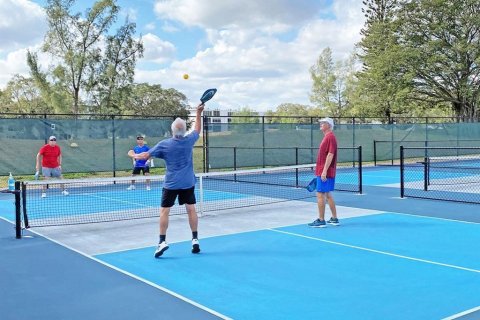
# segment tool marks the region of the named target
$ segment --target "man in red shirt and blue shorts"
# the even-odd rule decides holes
[[[333,132],[334,122],[332,118],[324,118],[320,120],[320,128],[324,135],[319,147],[317,158],[315,173],[317,177],[317,200],[319,215],[320,217],[307,226],[319,228],[326,227],[326,223],[331,225],[338,226],[339,222],[337,217],[336,206],[332,193],[334,189],[335,181],[337,158],[337,143],[336,138]],[[325,222],[325,209],[327,200],[333,217],[327,222]]]
[[[62,160],[61,149],[57,144],[57,140],[55,136],[50,136],[48,143],[41,147],[36,157],[36,177],[40,168],[40,158],[41,160],[42,174],[45,179],[56,178],[62,178],[62,170],[61,166]],[[41,197],[45,199],[47,187],[44,184],[42,191]],[[64,185],[62,183],[62,195],[69,195],[68,191],[66,190]]]

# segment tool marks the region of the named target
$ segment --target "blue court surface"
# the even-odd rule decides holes
[[[170,249],[159,259],[153,259],[154,244],[157,240],[158,220],[146,224],[148,228],[137,234],[129,234],[140,222],[133,223],[127,227],[120,224],[99,224],[83,226],[94,235],[85,240],[77,230],[66,227],[52,227],[64,237],[92,247],[119,242],[129,246],[97,251],[91,254],[41,234],[49,228],[33,228],[20,240],[14,239],[13,218],[13,198],[7,195],[0,196],[0,319],[12,320],[35,319],[43,320],[62,319],[272,319],[480,319],[480,205],[408,198],[399,199],[399,168],[367,168],[363,171],[364,193],[335,192],[341,226],[318,229],[306,227],[317,215],[315,197],[301,199],[297,194],[306,190],[281,187],[253,187],[240,194],[220,184],[205,194],[205,201],[216,201],[218,197],[231,201],[253,196],[266,197],[271,193],[296,201],[282,203],[279,212],[272,210],[268,219],[263,216],[269,206],[251,207],[245,211],[201,217],[199,230],[202,252],[196,256],[190,253],[188,222],[180,216],[176,228],[172,220],[169,230]],[[123,211],[139,205],[158,208],[159,192],[142,199],[142,204],[134,203],[134,193],[123,191],[77,195],[73,190],[68,198],[50,193],[46,199],[32,199],[63,207],[63,215],[96,213],[85,204],[89,202],[97,203],[99,211],[110,208],[115,202]],[[365,211],[360,215],[344,216],[348,209]],[[102,227],[111,233],[105,239],[96,234]],[[304,217],[293,224],[283,222],[296,215]],[[186,232],[178,241],[172,239],[181,230]],[[302,211],[300,203],[308,205],[309,212]],[[276,220],[275,227],[265,227],[271,220]],[[144,245],[135,245],[142,238],[147,240]],[[102,201],[111,202],[102,208]],[[211,227],[209,236],[205,229]],[[342,182],[341,174],[336,180]],[[236,226],[242,222],[243,229]]]
[[[325,319],[440,319],[480,305],[480,252],[477,247],[480,242],[480,225],[461,222],[406,215],[384,213],[376,215],[345,219],[343,226],[336,228],[316,229],[301,225],[202,239],[202,246],[209,249],[203,254],[195,257],[189,253],[190,242],[172,244],[165,257],[157,260],[152,259],[153,247],[101,255],[96,257],[107,263],[171,290],[234,319],[250,319],[254,314],[256,319],[318,319],[320,315]]]

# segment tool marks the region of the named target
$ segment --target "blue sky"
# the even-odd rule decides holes
[[[192,106],[196,104],[201,93],[207,88],[215,87],[219,92],[208,106],[212,108],[235,110],[244,107],[262,111],[275,108],[282,103],[298,103],[311,105],[309,98],[312,82],[308,71],[324,48],[331,47],[335,59],[345,59],[352,53],[355,43],[360,40],[360,32],[364,21],[360,0],[246,0],[240,1],[224,0],[116,0],[122,9],[118,23],[125,21],[126,17],[137,24],[137,34],[142,37],[145,49],[144,57],[137,63],[135,81],[160,84],[165,88],[174,88],[186,94]],[[0,88],[4,87],[14,74],[29,75],[25,56],[27,48],[39,52],[47,26],[43,9],[47,0],[0,0],[0,70]],[[76,10],[83,13],[95,1],[77,0]],[[51,65],[51,56],[41,55],[42,67],[47,68]],[[187,81],[181,77],[185,72],[191,76]]]

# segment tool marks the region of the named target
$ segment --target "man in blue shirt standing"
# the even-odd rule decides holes
[[[133,155],[134,159],[147,159],[151,157],[155,157],[164,159],[166,166],[166,173],[162,195],[160,215],[160,232],[159,243],[154,255],[156,259],[161,256],[169,247],[166,241],[166,233],[168,226],[170,209],[174,204],[177,197],[180,205],[185,204],[188,215],[190,227],[192,232],[192,253],[200,253],[200,248],[198,238],[198,217],[195,208],[196,199],[194,191],[196,179],[193,168],[193,148],[196,141],[198,140],[201,129],[201,114],[204,108],[204,104],[197,105],[195,124],[194,130],[190,133],[186,134],[187,129],[185,120],[178,118],[174,120],[171,126],[172,132],[172,138],[163,140],[146,152]]]
[[[132,176],[139,175],[141,171],[145,177],[149,175],[149,159],[134,159],[134,166]],[[133,154],[139,154],[145,152],[146,152],[150,149],[148,145],[144,144],[144,137],[139,135],[136,139],[137,145],[133,149]],[[135,180],[132,180],[131,185],[126,190],[135,190]],[[146,190],[150,190],[150,180],[146,180]],[[132,155],[132,149],[128,154],[128,155]]]

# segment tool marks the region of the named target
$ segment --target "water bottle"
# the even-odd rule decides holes
[[[11,172],[10,173],[8,180],[8,190],[13,191],[15,190],[15,180]]]

